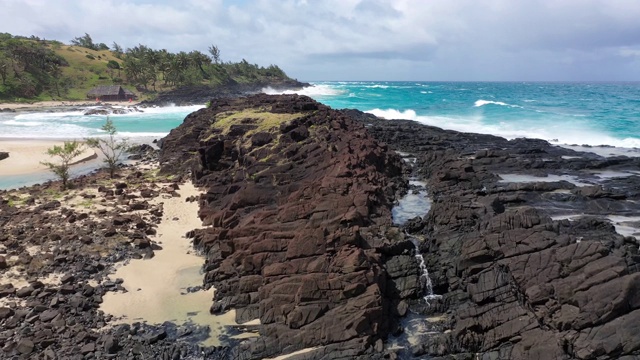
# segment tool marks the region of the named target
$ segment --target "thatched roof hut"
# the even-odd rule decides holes
[[[87,98],[93,98],[98,99],[101,101],[115,101],[132,100],[137,99],[137,95],[136,95],[130,90],[126,89],[119,85],[109,85],[105,86],[97,86],[90,90],[87,94]]]

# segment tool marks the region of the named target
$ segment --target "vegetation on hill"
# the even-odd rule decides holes
[[[221,61],[219,47],[211,45],[207,54],[197,51],[171,53],[165,49],[155,50],[143,44],[124,50],[115,41],[110,48],[104,43],[95,43],[89,34],[71,39],[71,45],[66,45],[59,41],[44,40],[34,36],[26,37],[0,33],[0,101],[48,100],[53,99],[86,99],[86,93],[95,86],[117,84],[135,88],[140,92],[143,98],[151,98],[157,93],[192,85],[207,85],[213,87],[238,84],[267,84],[291,79],[276,65],[264,67],[243,60],[235,63]]]

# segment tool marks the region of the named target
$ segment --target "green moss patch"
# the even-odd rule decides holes
[[[266,131],[275,127],[279,127],[283,123],[289,122],[305,115],[301,113],[295,113],[291,114],[287,113],[273,113],[260,109],[247,109],[237,112],[225,112],[217,114],[211,128],[221,130],[223,134],[227,134],[232,125],[250,124],[258,127],[249,131],[245,136],[261,131]]]

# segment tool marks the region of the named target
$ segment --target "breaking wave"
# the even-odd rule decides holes
[[[516,107],[520,107],[522,106],[509,104],[499,101],[497,101],[483,100],[482,99],[475,101],[474,106],[475,107],[480,107],[491,104],[496,105],[503,106]]]
[[[398,119],[414,120],[423,124],[463,132],[470,132],[494,135],[510,139],[521,138],[525,137],[543,139],[557,144],[568,145],[609,146],[629,148],[640,148],[640,138],[629,137],[623,138],[616,138],[590,128],[577,128],[575,124],[566,124],[560,123],[552,124],[536,124],[521,122],[509,122],[487,123],[482,116],[442,116],[418,115],[415,110],[379,109],[364,111],[378,117],[391,120]]]
[[[270,87],[263,88],[262,92],[266,94],[272,95],[289,94],[293,94],[304,95],[312,97],[333,96],[341,95],[349,92],[332,86],[326,85],[322,85],[318,84],[302,88],[303,89],[289,90],[277,90]]]

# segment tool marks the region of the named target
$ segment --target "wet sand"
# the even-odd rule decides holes
[[[50,171],[47,167],[41,164],[42,161],[49,161],[56,162],[57,159],[46,154],[47,150],[55,145],[63,145],[64,141],[40,140],[6,140],[0,139],[0,152],[9,152],[9,157],[0,161],[0,176],[11,176],[32,174]],[[77,164],[96,159],[97,155],[93,149],[86,147],[82,154],[72,160],[72,163]]]
[[[153,239],[162,247],[151,260],[132,260],[129,264],[119,267],[115,273],[111,275],[111,279],[122,278],[124,286],[128,292],[124,293],[109,292],[104,296],[101,310],[120,319],[113,323],[132,323],[138,321],[145,321],[151,324],[159,324],[169,321],[179,324],[190,322],[203,326],[210,326],[211,336],[203,345],[211,346],[220,345],[218,337],[224,330],[225,325],[235,325],[235,312],[231,311],[221,315],[211,315],[208,310],[212,304],[213,289],[187,293],[187,287],[202,286],[203,278],[200,269],[204,261],[203,257],[196,255],[189,240],[184,237],[185,233],[201,226],[201,222],[197,216],[198,202],[185,202],[185,198],[200,193],[191,183],[185,183],[178,192],[182,196],[165,199],[158,197],[153,202],[163,202],[164,215],[157,229],[157,235]]]

